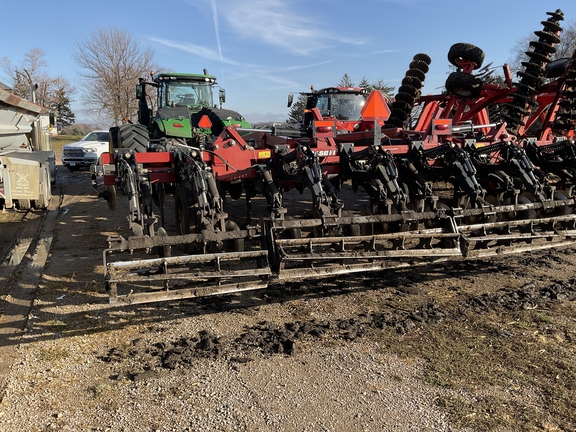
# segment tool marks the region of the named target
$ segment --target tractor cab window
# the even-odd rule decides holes
[[[326,117],[330,115],[330,102],[329,95],[327,94],[321,94],[323,95],[319,95],[317,101],[316,106],[319,110],[322,116]]]
[[[212,89],[210,84],[186,81],[165,82],[166,88],[162,99],[166,106],[182,106],[198,108],[202,106],[213,106]]]
[[[331,108],[332,116],[339,120],[360,120],[360,112],[365,104],[365,100],[363,96],[358,94],[335,93],[332,97],[332,104]]]
[[[339,93],[328,93],[319,95],[316,105],[323,117],[333,117],[339,120],[360,120],[360,112],[365,102],[364,98],[361,94]]]

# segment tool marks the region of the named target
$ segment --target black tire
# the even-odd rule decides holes
[[[421,80],[416,77],[412,76],[405,76],[402,80],[401,84],[404,86],[411,86],[417,89],[421,89],[423,85],[422,80]]]
[[[122,126],[110,128],[110,133],[112,145],[115,148],[121,148],[130,149],[136,152],[146,152],[149,147],[149,137],[147,128],[145,126],[136,124],[126,124]]]
[[[413,58],[414,61],[420,61],[424,62],[428,65],[430,65],[432,61],[430,57],[427,54],[423,53],[418,53],[420,54],[416,54]]]
[[[385,126],[388,127],[402,128],[404,125],[405,120],[403,120],[394,115],[393,116],[394,112],[386,122]],[[405,114],[404,112],[400,112],[400,114]]]
[[[464,72],[453,72],[448,77],[445,84],[446,90],[451,93],[464,98],[477,98],[480,94],[484,83],[479,79],[472,75]]]
[[[426,76],[424,71],[423,71],[419,69],[410,69],[406,72],[405,77],[414,77],[421,81],[420,82],[424,81]]]
[[[414,60],[409,64],[409,69],[416,69],[422,71],[425,75],[429,70],[429,66],[426,62],[418,60]]]
[[[400,101],[404,102],[408,104],[412,107],[415,101],[415,97],[407,93],[401,92],[397,94],[396,93],[395,99],[396,101]]]
[[[408,85],[403,85],[399,87],[398,91],[399,95],[401,93],[406,93],[415,98],[419,95],[420,91],[416,88],[412,86]]]
[[[396,118],[404,122],[408,117],[409,113],[407,111],[400,109],[393,109],[392,108],[390,117],[392,118]]]
[[[448,59],[451,64],[459,68],[462,60],[466,61],[470,61],[475,63],[475,67],[472,69],[478,69],[482,66],[484,59],[485,55],[483,51],[479,48],[474,45],[466,43],[455,43],[450,49],[448,53]]]
[[[401,99],[394,101],[391,106],[391,110],[393,111],[400,110],[406,112],[407,114],[411,112],[412,106],[411,104],[406,102]]]

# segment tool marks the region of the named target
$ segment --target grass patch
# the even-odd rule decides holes
[[[42,361],[49,362],[53,362],[65,359],[70,356],[70,352],[63,348],[47,348],[45,349],[41,349],[39,353],[38,358]]]
[[[61,153],[63,146],[70,143],[75,142],[80,140],[84,136],[68,135],[59,135],[55,136],[52,136],[50,141],[53,149],[56,153]]]
[[[374,338],[383,345],[386,352],[393,352],[405,359],[421,358],[425,360],[422,379],[431,384],[449,389],[470,390],[470,394],[483,394],[472,401],[458,397],[439,397],[438,406],[448,413],[452,422],[459,427],[469,427],[479,431],[489,431],[503,428],[513,430],[573,430],[576,407],[576,348],[574,344],[574,319],[554,319],[553,313],[533,310],[526,310],[517,312],[493,312],[483,314],[469,313],[464,322],[447,319],[436,324],[430,324],[401,336],[392,329],[385,329],[374,334]]]

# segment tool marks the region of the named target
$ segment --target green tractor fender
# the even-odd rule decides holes
[[[159,131],[166,136],[170,136],[184,138],[191,138],[192,134],[191,123],[189,118],[155,118],[155,128]]]

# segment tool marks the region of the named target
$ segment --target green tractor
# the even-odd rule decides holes
[[[172,73],[162,73],[151,77],[150,82],[141,77],[136,88],[136,96],[138,100],[138,122],[147,127],[150,138],[155,140],[165,138],[180,141],[184,140],[187,145],[197,146],[202,145],[209,141],[211,136],[216,137],[228,126],[234,126],[238,128],[251,128],[250,124],[236,111],[222,109],[222,105],[225,101],[225,90],[220,88],[218,93],[220,108],[215,104],[213,96],[213,88],[217,86],[216,77],[211,75],[204,69],[203,74]],[[155,116],[149,106],[150,98],[146,91],[148,86],[156,88],[157,100],[157,108]]]

